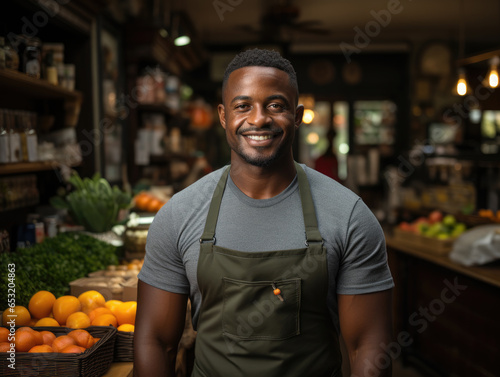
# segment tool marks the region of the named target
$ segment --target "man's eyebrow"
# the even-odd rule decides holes
[[[232,99],[230,103],[232,104],[233,103],[237,101],[244,100],[249,100],[252,98],[249,96],[239,95],[241,96],[237,96]]]
[[[278,94],[274,95],[273,95],[266,98],[267,100],[268,101],[277,100],[281,100],[287,105],[285,106],[290,106],[289,102],[285,96]]]

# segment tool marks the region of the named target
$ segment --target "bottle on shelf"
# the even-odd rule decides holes
[[[0,164],[2,164],[10,162],[9,136],[7,130],[6,122],[5,117],[5,110],[0,108]]]
[[[40,39],[34,37],[26,40],[26,45],[23,56],[23,71],[28,75],[35,78],[40,78],[41,72],[41,44]]]
[[[7,129],[10,154],[9,160],[13,163],[22,161],[21,140],[20,135],[17,131],[16,124],[16,112],[12,110],[6,110]]]

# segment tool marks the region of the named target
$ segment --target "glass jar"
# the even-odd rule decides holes
[[[26,47],[24,51],[24,55],[23,59],[24,65],[24,72],[28,75],[36,78],[40,78],[41,68],[41,41],[37,38],[31,38],[26,41]]]
[[[19,70],[19,55],[16,49],[9,43],[8,43],[4,46],[5,60],[5,66],[7,69],[11,69],[17,71]]]

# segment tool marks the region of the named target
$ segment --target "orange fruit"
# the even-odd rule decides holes
[[[24,326],[19,328],[16,330],[16,334],[19,331],[34,331],[33,328],[26,326]]]
[[[37,338],[33,332],[31,331],[17,331],[15,337],[15,348],[16,352],[27,352],[32,348],[37,345],[39,345]]]
[[[94,339],[91,334],[87,331],[82,329],[76,329],[67,334],[74,339],[76,343],[76,345],[86,348],[86,349],[91,347],[94,343]]]
[[[66,321],[66,325],[64,326],[75,329],[90,327],[91,322],[88,315],[83,312],[76,312],[69,315]]]
[[[64,353],[81,353],[85,351],[85,348],[75,345],[69,345],[57,352]]]
[[[28,352],[33,353],[48,353],[53,352],[52,346],[44,344],[42,345],[38,345],[31,348]]]
[[[107,302],[106,300],[105,307],[109,309],[110,309],[113,314],[115,314],[115,310],[118,306],[119,305],[123,303],[123,301],[119,300],[108,300]]]
[[[56,298],[52,293],[48,291],[42,290],[34,294],[31,298],[28,306],[30,313],[33,317],[38,319],[42,318],[47,317],[51,314],[53,305],[56,300]]]
[[[36,340],[37,345],[41,345],[44,344],[43,337],[43,335],[38,331],[33,330],[32,334],[33,334]]]
[[[15,320],[15,326],[26,326],[30,324],[31,316],[27,308],[23,306],[15,306],[12,308],[5,309],[2,316],[3,320],[3,325],[7,327],[9,320]]]
[[[97,342],[98,344],[98,341],[102,338],[94,338],[94,346]]]
[[[109,309],[105,307],[100,307],[91,311],[88,315],[90,319],[91,322],[98,316],[102,314],[112,314],[112,311]]]
[[[156,212],[162,207],[164,203],[161,201],[155,198],[151,199],[153,200],[150,200],[146,207],[147,211],[152,212]]]
[[[61,335],[54,339],[52,343],[52,347],[54,351],[55,352],[59,352],[67,346],[72,345],[76,345],[76,344],[75,340],[71,337],[67,335]]]
[[[8,342],[8,338],[10,333],[9,329],[5,327],[0,327],[0,343],[7,342]]]
[[[143,210],[147,210],[148,205],[151,200],[153,200],[153,197],[145,192],[141,192],[134,197],[134,203],[137,208]]]
[[[1,342],[0,345],[0,352],[9,352],[10,350],[10,343],[8,342]]]
[[[126,324],[130,324],[135,325],[135,321],[137,306],[137,301],[127,301],[117,306],[115,313],[114,313],[117,319],[119,325]]]
[[[54,339],[56,339],[56,335],[50,331],[44,330],[39,332],[42,334],[43,340],[43,344],[50,345],[52,345]]]
[[[81,311],[87,314],[94,309],[98,307],[104,307],[106,301],[103,295],[99,292],[95,290],[90,290],[85,292],[84,292],[78,296],[78,300],[80,301],[81,305]]]
[[[96,317],[92,322],[92,326],[112,326],[117,327],[118,322],[115,316],[111,314],[103,314],[101,315]]]
[[[40,319],[35,323],[35,327],[58,327],[61,325],[53,318],[49,317],[45,317]]]
[[[135,326],[131,324],[121,324],[117,329],[118,331],[129,332],[134,332],[135,330]]]
[[[77,297],[68,295],[57,298],[53,306],[53,315],[57,322],[61,325],[65,325],[66,321],[70,314],[77,312],[81,310],[81,304]]]

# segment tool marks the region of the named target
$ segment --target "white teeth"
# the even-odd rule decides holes
[[[260,136],[254,135],[248,135],[247,137],[253,140],[258,140],[258,141],[270,139],[273,137],[269,135]]]

